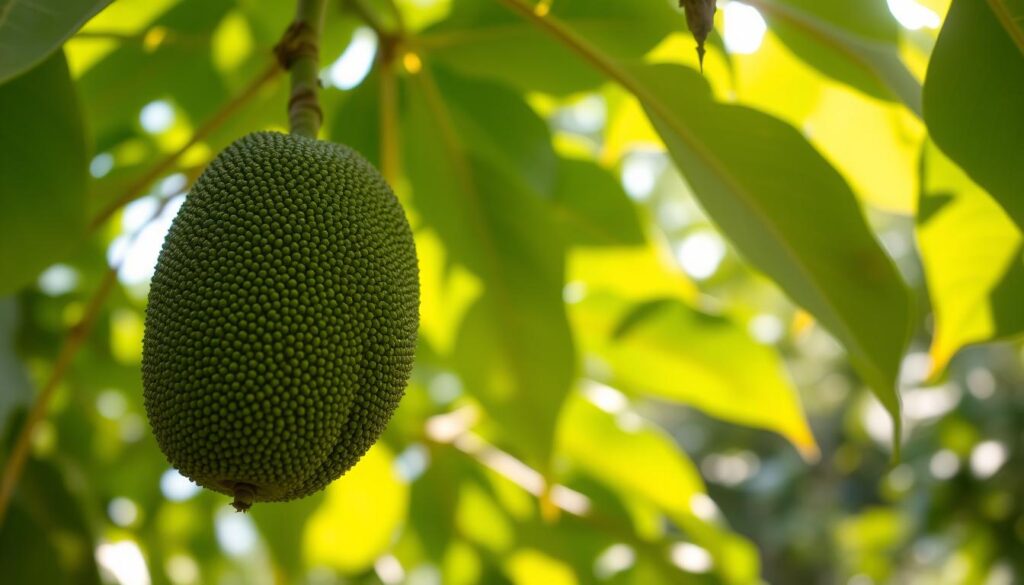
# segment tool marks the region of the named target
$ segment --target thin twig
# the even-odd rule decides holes
[[[211,134],[254,97],[268,83],[277,77],[283,71],[277,62],[272,62],[237,95],[223,106],[195,131],[190,139],[177,150],[169,154],[131,184],[122,195],[105,207],[89,224],[89,230],[93,231],[100,227],[123,206],[142,195],[155,180],[173,168],[180,157],[193,146]]]
[[[5,463],[0,484],[0,526],[2,526],[8,506],[28,456],[36,427],[46,416],[49,404],[56,389],[66,373],[74,357],[87,338],[95,322],[96,318],[116,280],[117,268],[109,268],[104,275],[99,287],[90,300],[82,317],[69,331],[60,350],[53,369],[22,426],[10,455]]]

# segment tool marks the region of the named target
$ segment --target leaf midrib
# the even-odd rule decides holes
[[[1005,31],[1011,38],[1024,57],[1024,14],[1015,17],[1007,4],[1006,0],[988,0],[988,4]]]

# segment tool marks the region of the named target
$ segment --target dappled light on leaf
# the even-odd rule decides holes
[[[1024,333],[1024,317],[1019,309],[1024,289],[1024,241],[1019,227],[1010,220],[1004,209],[931,144],[923,150],[924,185],[921,198],[921,214],[918,221],[917,236],[935,315],[935,324],[930,353],[934,374],[942,373],[955,353],[966,345]]]
[[[332,567],[345,574],[358,573],[370,567],[379,555],[386,551],[402,526],[408,507],[409,487],[395,472],[392,453],[382,445],[377,445],[369,451],[357,465],[345,475],[345,480],[333,484],[327,488],[323,504],[310,518],[303,536],[305,557],[310,564]]]
[[[1020,435],[1024,373],[1024,248],[1020,217],[1024,2],[1017,0],[298,0],[0,0],[0,584],[139,585],[552,585],[957,584],[1012,585],[1024,571],[1024,481]],[[221,151],[244,135],[269,129],[331,149],[345,144],[381,171],[413,233],[419,296],[417,337],[401,353],[360,333],[391,320],[369,291],[390,278],[372,266],[373,245],[332,265],[323,251],[392,233],[388,228],[333,221],[365,193],[357,186],[314,190],[326,207],[303,207],[300,220],[284,221],[322,174],[312,158],[252,168],[249,155],[231,164],[217,212],[193,238],[167,238],[173,219],[205,197],[195,183]],[[182,412],[147,425],[142,342],[147,315],[169,313],[148,300],[159,252],[188,245],[180,264],[207,269],[230,259],[239,270],[215,271],[164,300],[225,292],[173,318],[184,342],[171,345],[173,368],[192,378],[217,374],[238,384],[229,397],[215,383],[197,385],[186,410],[209,418],[178,438],[225,468],[336,465],[356,434],[380,438],[360,460],[323,490],[286,502],[259,502],[244,514],[167,461],[157,439]],[[365,422],[382,396],[348,404],[381,374],[372,363],[415,359],[392,419]],[[185,356],[185,346],[259,349],[245,365]],[[232,473],[231,493],[243,509],[262,487]],[[260,239],[237,247],[217,235],[236,224]],[[343,361],[344,375],[322,393],[312,378]],[[312,358],[307,349],[328,339],[351,340],[341,351]],[[301,439],[324,440],[322,449],[264,449]],[[317,301],[344,308],[334,324],[318,316]],[[363,285],[334,290],[358,272]]]
[[[581,346],[609,365],[608,379],[626,391],[689,404],[726,420],[773,430],[787,437],[805,457],[815,459],[818,449],[803,414],[795,388],[773,350],[757,343],[744,329],[724,318],[701,313],[675,301],[652,304],[644,314],[633,312],[631,305],[616,297],[598,294],[576,305],[571,313]]]

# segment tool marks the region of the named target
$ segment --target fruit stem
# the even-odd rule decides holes
[[[255,486],[248,484],[239,482],[234,485],[233,490],[234,500],[231,505],[235,508],[236,512],[247,512],[250,508],[255,498]]]
[[[288,106],[289,122],[292,134],[316,139],[322,120],[322,113],[318,102],[319,78],[319,48],[325,4],[325,0],[298,0],[295,20],[291,24],[274,50],[281,65],[290,72],[291,90]]]

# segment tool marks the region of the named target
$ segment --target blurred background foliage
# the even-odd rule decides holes
[[[0,22],[0,296],[0,429],[6,466],[30,406],[43,395],[46,415],[32,433],[27,463],[0,530],[0,575],[5,583],[233,584],[329,583],[566,585],[581,583],[1021,584],[1024,580],[1024,389],[1022,227],[1024,223],[1024,5],[1014,0],[721,0],[702,79],[682,13],[666,0],[354,0],[329,2],[322,49],[324,138],[353,145],[383,170],[405,205],[417,238],[423,290],[421,341],[413,381],[383,440],[347,475],[317,496],[234,514],[222,496],[202,491],[168,467],[148,429],[142,407],[139,365],[146,290],[163,237],[190,184],[215,153],[247,131],[284,128],[288,87],[270,52],[293,13],[292,3],[216,0],[39,1],[4,5]]]

